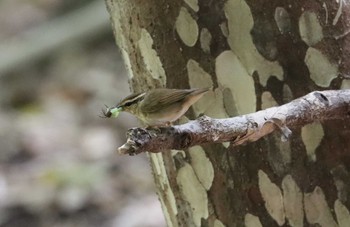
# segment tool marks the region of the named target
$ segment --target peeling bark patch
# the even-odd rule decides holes
[[[350,80],[343,79],[345,80],[342,81],[341,88],[339,88],[343,90],[346,89],[350,89]]]
[[[132,68],[130,59],[130,55],[128,53],[132,52],[130,47],[128,46],[129,42],[126,40],[125,33],[119,32],[116,31],[124,31],[124,29],[122,29],[124,23],[124,19],[122,11],[119,7],[112,7],[109,11],[109,12],[111,16],[112,27],[114,31],[115,40],[121,50],[123,59],[126,66],[126,69],[128,73],[129,78],[132,79],[134,76]],[[129,32],[127,29],[125,32]]]
[[[192,107],[197,116],[204,113],[205,114],[212,117],[223,118],[227,117],[224,107],[223,100],[223,96],[219,88],[212,91],[208,91],[207,94],[193,105]],[[214,85],[211,76],[200,67],[199,63],[192,59],[190,59],[187,64],[187,68],[190,87],[194,88],[209,87],[213,87]]]
[[[128,73],[129,79],[133,79],[134,75],[133,73],[131,64],[130,59],[128,54],[125,50],[121,48],[121,51],[125,66]]]
[[[238,111],[237,111],[234,100],[231,90],[228,88],[224,88],[223,92],[223,96],[224,106],[227,113],[227,114],[231,117],[236,115]]]
[[[178,34],[180,38],[184,44],[190,47],[193,47],[197,41],[199,33],[199,31],[197,23],[192,17],[190,13],[188,12],[186,8],[182,7],[178,16],[175,23],[175,27]]]
[[[192,211],[193,216],[193,220],[196,226],[201,226],[201,220],[202,218],[206,219],[208,216],[208,200],[206,191],[200,183],[195,174],[192,168],[189,164],[185,164],[182,168],[179,169],[178,174],[176,178],[179,186],[183,194],[186,201],[190,204]]]
[[[275,166],[276,171],[279,175],[283,175],[287,169],[289,164],[291,163],[291,155],[292,151],[291,150],[290,141],[282,141],[281,136],[274,135],[276,136],[272,137],[275,138],[275,142],[278,150],[278,155],[275,155],[275,162],[270,163],[276,166],[277,164],[279,168],[276,168]],[[278,163],[278,164],[275,163],[279,162]]]
[[[295,98],[293,98],[293,94],[290,88],[287,84],[284,84],[283,87],[283,94],[282,99],[283,103],[286,103],[291,101]]]
[[[320,24],[316,14],[313,12],[309,11],[305,11],[301,16],[299,20],[299,30],[301,38],[307,45],[312,46],[316,44],[323,39],[323,35],[322,28]]]
[[[180,154],[182,158],[186,158],[186,153],[182,150],[171,150],[172,157],[173,157],[179,154],[179,156]]]
[[[218,81],[221,87],[230,89],[232,93],[237,112],[236,115],[254,112],[256,108],[256,102],[254,82],[251,76],[247,72],[236,55],[231,51],[223,51],[216,59],[216,73]]]
[[[205,114],[209,116],[213,116],[217,118],[227,118],[228,116],[225,110],[222,91],[220,88],[218,88],[214,90],[214,93],[215,101],[205,112]],[[208,102],[210,101],[209,99]]]
[[[214,222],[214,227],[225,227],[225,226],[220,220],[216,219]]]
[[[212,37],[208,29],[207,28],[203,28],[202,30],[201,28],[200,38],[200,42],[202,50],[206,53],[210,53],[210,47],[212,39]]]
[[[276,7],[274,17],[276,23],[281,34],[286,34],[290,32],[291,30],[291,22],[289,14],[283,7]]]
[[[193,11],[198,12],[199,8],[198,4],[198,0],[184,0],[186,4],[192,8],[192,10],[195,10]]]
[[[327,87],[329,86],[331,81],[338,75],[338,69],[336,65],[331,63],[326,56],[321,53],[321,52],[314,48],[311,47],[307,50],[305,58],[305,62],[310,72],[310,76],[313,81],[318,85],[320,86]]]
[[[301,136],[305,146],[308,158],[311,161],[316,161],[316,155],[315,153],[316,149],[319,145],[324,135],[323,126],[319,123],[313,123],[303,127],[301,131]]]
[[[342,13],[343,7],[343,2],[346,0],[336,0],[337,3],[339,3],[339,6],[336,14],[333,20],[332,24],[334,27],[337,23]]]
[[[258,217],[249,213],[248,212],[245,216],[244,220],[245,226],[246,227],[262,227],[262,225]]]
[[[153,48],[153,40],[149,33],[148,33],[146,29],[142,29],[141,32],[141,37],[139,41],[138,42],[140,51],[143,58],[144,63],[148,71],[153,78],[160,81],[163,86],[167,85],[166,84],[166,77],[164,69],[159,57],[156,52]]]
[[[337,220],[339,227],[349,227],[350,225],[350,214],[348,209],[338,200],[336,200],[334,206],[334,208]]]
[[[198,179],[203,186],[206,190],[209,190],[212,184],[214,177],[214,170],[213,166],[202,147],[200,146],[194,146],[189,149],[189,153],[191,157],[191,164],[195,173],[198,178]]]
[[[223,35],[223,36],[227,38],[229,34],[227,24],[226,22],[222,22],[219,26],[221,31]]]
[[[314,190],[313,192],[304,194],[304,207],[307,221],[311,224],[318,224],[321,226],[333,227],[337,226],[337,225],[332,216],[330,209],[327,204],[324,193],[323,192],[321,188],[317,186]]]
[[[194,60],[190,59],[187,63],[187,69],[190,87],[195,88],[213,87],[213,82],[210,75],[206,72],[200,67],[199,63]],[[199,100],[195,103],[192,107],[197,116],[201,114],[206,113],[207,109],[212,107],[217,101],[214,92],[210,90]]]
[[[236,0],[228,0],[224,7],[225,13],[228,23],[229,36],[227,40],[230,47],[240,60],[242,64],[250,76],[257,70],[261,83],[265,87],[268,79],[271,75],[275,75],[278,79],[283,80],[283,70],[279,63],[275,61],[269,61],[260,55],[252,40],[251,31],[253,27],[254,23],[252,15],[248,5],[247,5],[246,1]]]
[[[262,98],[262,109],[266,109],[271,107],[278,106],[278,104],[270,92],[266,91],[267,92],[263,92],[262,95],[261,100]]]
[[[157,188],[162,195],[163,196],[159,196],[159,198],[165,218],[167,223],[172,223],[172,221],[171,217],[173,217],[177,215],[178,211],[177,209],[175,197],[173,192],[171,189],[170,185],[164,165],[163,157],[161,153],[156,154],[154,153],[150,153],[149,156],[153,169],[153,173],[157,183],[159,183]]]
[[[265,202],[265,206],[267,210],[270,215],[280,226],[284,224],[285,222],[285,215],[284,210],[282,193],[280,189],[276,184],[272,183],[267,174],[261,170],[258,171],[259,183],[259,188],[262,196]]]
[[[230,146],[230,142],[223,142],[222,145],[226,148],[228,148]]]
[[[304,215],[303,208],[303,195],[300,189],[294,180],[291,175],[287,175],[283,178],[282,185],[283,193],[284,205],[285,213],[288,220],[290,226],[295,227],[299,226],[303,226]]]

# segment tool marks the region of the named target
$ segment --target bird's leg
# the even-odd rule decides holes
[[[173,123],[169,121],[165,123],[165,126],[168,127],[173,126]]]

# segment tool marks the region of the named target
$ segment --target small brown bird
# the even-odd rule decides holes
[[[209,88],[187,89],[174,89],[159,88],[150,91],[132,94],[124,99],[114,107],[107,107],[107,110],[103,112],[104,117],[110,118],[111,117],[117,117],[121,111],[125,111],[134,115],[149,126],[158,126],[171,124],[183,115],[189,108],[193,104],[199,100],[205,93],[209,91]]]

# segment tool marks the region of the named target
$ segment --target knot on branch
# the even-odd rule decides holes
[[[323,94],[320,92],[315,91],[314,94],[316,98],[319,98],[317,99],[326,105],[329,105],[329,101],[327,97]]]
[[[128,154],[131,156],[144,152],[148,151],[154,153],[160,152],[168,147],[174,146],[173,144],[178,147],[187,146],[191,138],[184,138],[182,134],[177,134],[174,127],[148,127],[146,128],[132,128],[128,130],[126,134],[127,138],[127,141],[122,147],[118,148],[118,154]],[[176,139],[177,143],[174,142]],[[182,139],[179,138],[182,137]]]
[[[127,138],[127,143],[118,149],[119,154],[128,154],[132,156],[137,154],[140,153],[139,148],[143,146],[145,142],[150,140],[151,139],[151,135],[146,129],[140,128],[132,128],[127,131],[126,135],[128,139]]]
[[[212,121],[212,118],[209,117],[205,115],[201,115],[203,116],[200,116],[197,120],[201,126],[205,128],[206,127],[210,126]]]

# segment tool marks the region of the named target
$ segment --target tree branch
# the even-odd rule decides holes
[[[199,118],[184,124],[170,127],[152,128],[133,128],[128,130],[127,135],[127,142],[117,150],[119,153],[133,155],[147,151],[155,153],[172,149],[185,149],[197,145],[208,143],[213,143],[232,142],[234,146],[250,142],[255,141],[277,129],[282,132],[282,140],[288,139],[291,133],[289,127],[294,128],[300,127],[312,122],[335,119],[344,119],[350,117],[350,90],[330,90],[328,91],[315,91],[308,94],[291,102],[278,107],[274,107],[253,113],[226,119],[215,119],[205,116]]]

